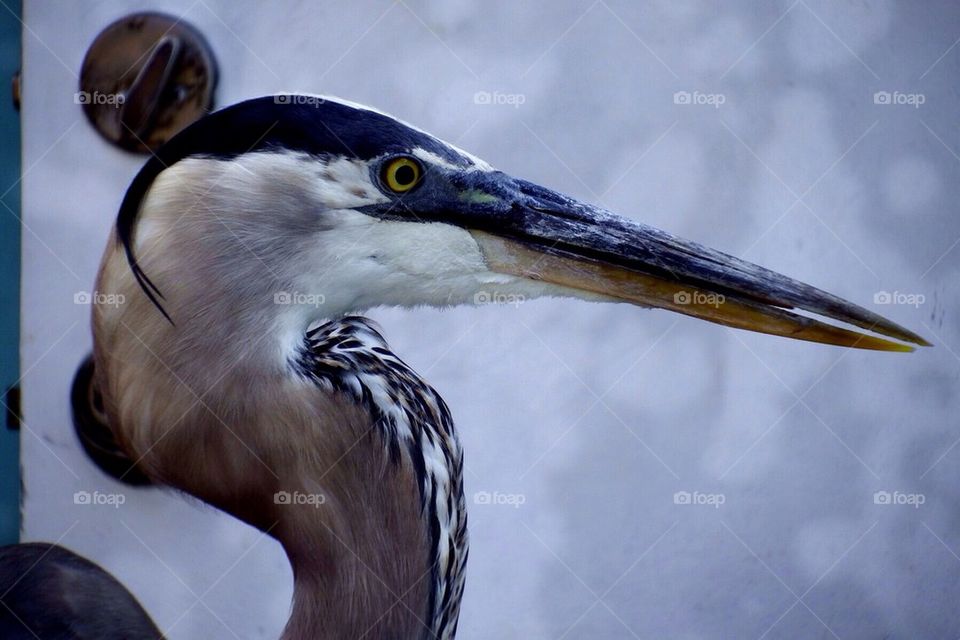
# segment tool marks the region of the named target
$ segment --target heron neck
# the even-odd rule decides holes
[[[228,373],[204,402],[216,412],[227,403],[232,414],[218,412],[234,435],[225,436],[226,427],[209,411],[199,409],[187,417],[148,453],[151,463],[169,472],[166,481],[270,534],[282,544],[291,564],[294,580],[293,612],[282,636],[284,640],[369,637],[419,638],[428,607],[428,533],[421,515],[418,487],[409,465],[389,463],[378,431],[372,427],[368,412],[342,394],[324,391],[312,382],[289,376],[258,376],[254,385],[242,381],[249,374],[242,369]]]
[[[294,577],[293,608],[282,640],[303,640],[319,638],[422,638],[429,632],[428,601],[431,587],[428,536],[419,508],[419,494],[413,475],[406,466],[387,464],[379,437],[371,432],[367,414],[333,399],[326,408],[340,435],[331,434],[334,425],[314,426],[313,444],[304,446],[296,461],[288,461],[273,498],[277,523],[271,533],[282,543],[290,561]]]

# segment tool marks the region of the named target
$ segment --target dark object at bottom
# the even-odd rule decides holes
[[[0,591],[3,595],[0,610],[0,639],[9,640],[160,640],[164,637],[134,596],[118,581],[101,567],[60,546],[47,543],[25,543],[0,547]]]
[[[75,431],[86,453],[103,472],[120,481],[129,485],[140,486],[152,484],[149,479],[119,447],[107,423],[101,396],[94,383],[94,362],[91,354],[84,361],[78,369],[74,379],[71,391],[71,400],[73,420]]]

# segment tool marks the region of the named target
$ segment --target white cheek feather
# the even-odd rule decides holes
[[[317,179],[313,187],[316,200],[333,209],[349,209],[367,205],[389,202],[389,198],[381,192],[373,182],[368,163],[360,160],[342,158],[324,162],[306,155],[306,160],[316,166]]]
[[[441,307],[462,304],[477,304],[479,294],[485,294],[480,300],[488,300],[511,294],[528,299],[544,296],[570,295],[567,290],[548,283],[490,271],[478,244],[469,232],[457,226],[441,223],[424,223],[377,219],[355,211],[327,212],[328,219],[336,221],[336,227],[318,235],[314,256],[304,261],[305,270],[299,285],[303,291],[317,291],[325,294],[325,303],[320,311],[326,317],[364,310],[381,305],[410,307],[424,305]]]
[[[327,218],[335,227],[317,235],[317,242],[305,264],[301,282],[302,287],[321,287],[327,299],[326,313],[356,311],[380,305],[414,306],[420,304],[446,305],[469,301],[477,290],[483,274],[489,273],[478,245],[467,231],[448,224],[381,220],[352,210],[326,211]]]
[[[299,152],[260,151],[248,153],[229,159],[190,157],[175,163],[157,176],[143,203],[137,231],[137,242],[163,231],[164,222],[177,222],[186,214],[202,207],[223,192],[241,194],[248,200],[262,199],[262,211],[271,211],[271,199],[281,190],[291,194],[302,194],[308,201],[317,203],[317,212],[327,209],[348,209],[388,202],[389,198],[374,184],[368,162],[347,158],[326,159]]]

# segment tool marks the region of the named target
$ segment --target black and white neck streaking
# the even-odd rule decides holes
[[[462,485],[463,454],[455,433],[452,417],[443,399],[411,369],[390,351],[382,335],[364,317],[348,316],[336,321],[327,321],[309,331],[303,348],[293,365],[305,378],[327,391],[345,394],[368,410],[381,435],[390,464],[398,464],[405,455],[412,465],[419,490],[421,511],[429,524],[430,581],[432,588],[428,594],[427,620],[432,620],[433,634],[440,638],[453,636],[464,585],[467,551],[466,510]]]
[[[466,516],[462,485],[463,458],[448,409],[437,393],[389,349],[378,330],[356,314],[376,306],[472,305],[481,293],[565,297],[663,308],[732,327],[850,347],[903,351],[911,347],[790,312],[794,307],[907,342],[925,344],[922,338],[862,308],[795,280],[497,171],[472,155],[378,111],[329,97],[282,95],[249,100],[210,115],[181,132],[145,164],[128,191],[101,266],[97,291],[124,294],[123,305],[94,307],[96,379],[114,437],[127,456],[153,481],[182,489],[268,532],[284,546],[295,572],[294,604],[284,638],[452,638],[456,630],[467,556]]]

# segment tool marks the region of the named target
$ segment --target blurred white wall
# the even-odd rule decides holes
[[[375,310],[396,351],[435,384],[452,408],[467,452],[467,491],[512,494],[519,506],[470,504],[472,547],[461,625],[462,638],[951,638],[960,634],[960,445],[960,331],[956,319],[960,259],[958,91],[960,11],[954,4],[802,0],[764,3],[589,2],[257,2],[253,0],[170,0],[161,9],[183,16],[208,36],[221,65],[218,105],[279,90],[328,93],[377,106],[472,151],[501,168],[773,268],[868,306],[925,335],[938,346],[909,356],[856,352],[736,332],[662,312],[557,301],[449,310]],[[88,307],[73,304],[76,291],[90,291],[101,251],[126,186],[144,159],[111,148],[91,129],[73,98],[85,49],[105,25],[130,11],[159,7],[151,2],[27,2],[23,83],[24,169],[23,394],[24,540],[55,540],[106,565],[138,596],[170,638],[277,638],[287,616],[291,586],[285,559],[274,541],[201,504],[161,490],[131,490],[109,482],[83,457],[70,428],[67,390],[75,367],[90,347]],[[74,505],[73,493],[83,491],[123,492],[121,507]],[[924,496],[920,506],[874,504],[877,490]],[[922,305],[872,305],[880,291],[922,295]],[[674,504],[677,491],[707,493],[718,506]],[[875,103],[875,92],[890,92],[892,104]]]

